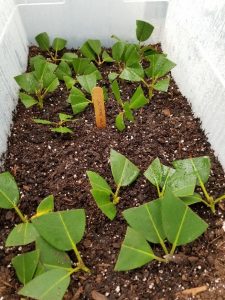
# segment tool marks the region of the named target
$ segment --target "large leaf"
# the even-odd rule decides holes
[[[97,205],[102,212],[111,220],[112,220],[115,218],[116,214],[116,206],[110,200],[110,195],[109,193],[102,190],[92,189],[91,192],[92,195],[95,200]]]
[[[90,74],[86,75],[77,76],[77,81],[79,82],[83,89],[84,89],[89,93],[91,94],[92,90],[96,85],[97,81],[95,72]]]
[[[34,69],[33,73],[36,79],[43,82],[47,79],[44,78],[49,76],[50,73],[52,75],[55,70],[56,70],[57,66],[57,65],[50,63],[45,60],[43,60],[39,59],[34,62]]]
[[[195,175],[187,174],[182,170],[176,170],[176,172],[168,179],[167,183],[167,187],[178,197],[182,197],[189,196],[193,195],[195,189],[196,183],[196,179]]]
[[[121,61],[126,47],[126,44],[124,42],[120,41],[116,42],[112,47],[112,56],[114,60],[118,62]]]
[[[154,26],[147,22],[140,20],[136,20],[136,36],[137,38],[140,42],[145,41],[150,37],[154,29]]]
[[[24,105],[27,108],[33,107],[32,106],[37,104],[39,102],[36,99],[31,96],[26,94],[27,93],[20,92],[19,95],[19,97],[21,101]]]
[[[70,90],[74,85],[76,81],[75,79],[69,76],[63,76],[63,79],[65,83],[68,90]]]
[[[19,191],[15,180],[12,175],[8,172],[5,172],[0,174],[0,208],[10,209],[15,207],[19,201]]]
[[[130,66],[132,67],[126,67],[122,72],[119,77],[122,79],[130,81],[142,81],[142,80],[144,76],[144,72],[142,66],[139,64],[135,65]]]
[[[85,75],[90,74],[96,71],[98,71],[96,67],[90,60],[91,59],[85,58],[75,58],[72,63],[74,70],[77,76],[78,75]],[[96,78],[99,79],[101,78]]]
[[[144,70],[149,78],[159,78],[165,75],[172,69],[176,66],[176,64],[165,57],[165,55],[161,54],[156,54],[148,56],[148,58],[150,62],[150,67]]]
[[[132,109],[138,109],[149,103],[149,100],[145,97],[142,89],[141,86],[139,86],[134,93],[130,101],[130,105],[128,106]]]
[[[44,82],[44,86],[46,94],[48,92],[52,92],[56,90],[56,89],[59,85],[59,81],[55,74],[46,74]]]
[[[159,81],[154,85],[154,89],[160,91],[167,92],[169,85],[170,79],[168,78],[164,79],[163,79]]]
[[[112,192],[111,188],[108,184],[104,178],[97,173],[92,171],[87,171],[87,174],[91,185],[93,190],[96,190],[104,192],[110,195]]]
[[[156,200],[155,200],[145,204],[138,207],[126,209],[123,213],[123,215],[126,220],[131,227],[142,234],[147,240],[153,243],[162,243],[166,237],[164,231],[162,223],[161,209],[161,205],[162,199],[158,199]]]
[[[118,130],[122,132],[126,127],[124,121],[124,114],[125,113],[121,112],[116,116],[116,122],[115,120],[116,127]]]
[[[134,65],[139,63],[140,59],[140,54],[138,53],[136,45],[132,44],[127,44],[125,50],[123,59],[127,67]]]
[[[15,77],[14,78],[19,86],[25,91],[30,94],[34,94],[35,92],[39,87],[39,85],[35,77],[34,76],[33,72],[29,73],[26,73],[19,75]]]
[[[64,76],[70,76],[71,78],[72,73],[70,68],[68,64],[64,61],[61,61],[61,62],[58,66],[55,73],[59,80],[64,80]]]
[[[117,262],[115,268],[116,271],[125,271],[137,268],[142,266],[151,261],[155,258],[155,256],[150,246],[143,236],[143,235],[133,229],[129,227],[127,229],[126,235],[121,248]]]
[[[40,49],[45,51],[49,50],[50,46],[50,40],[48,34],[45,32],[43,32],[39,34],[35,37],[36,43],[37,41],[39,48],[40,46]]]
[[[16,271],[16,274],[20,282],[24,285],[30,281],[33,277],[38,263],[39,257],[39,251],[37,250],[23,254],[17,256],[12,259],[12,264]]]
[[[56,52],[61,50],[65,48],[67,41],[65,39],[59,38],[55,38],[53,41],[52,47]]]
[[[204,182],[205,184],[208,180],[210,173],[211,166],[210,159],[208,156],[201,156],[203,157],[198,157],[190,159],[178,160],[173,162],[173,166],[177,169],[182,170],[187,174],[194,175],[197,177],[197,184],[200,185],[200,181]]]
[[[48,271],[47,272],[41,275],[36,277],[22,288],[19,292],[19,295],[23,295],[24,296],[29,297],[40,300],[62,300],[65,293],[69,285],[70,281],[70,276],[71,272],[65,270],[59,269],[56,269]]]
[[[74,86],[71,90],[68,100],[69,103],[71,103],[72,109],[74,114],[77,114],[85,110],[86,107],[90,104],[90,100],[88,100],[82,92],[83,91],[81,91],[75,87]]]
[[[36,55],[36,56],[30,58],[29,63],[31,70],[34,70],[34,63],[39,60],[46,60],[44,56],[40,55]]]
[[[84,234],[85,226],[85,213],[83,209],[72,209],[74,210],[66,211],[52,212],[33,219],[32,218],[32,222],[39,233],[44,239],[54,247],[58,249],[63,251],[72,250],[77,243],[81,240]]]
[[[95,60],[97,55],[98,56],[99,56],[101,52],[101,44],[100,40],[96,40],[90,39],[84,43],[80,49],[81,53],[86,57],[92,60]]]
[[[58,250],[57,249],[53,247],[42,238],[38,237],[36,240],[36,248],[39,252],[40,255],[39,260],[38,268],[35,274],[35,277],[41,274],[42,273],[52,269],[62,269],[67,270],[71,269],[71,261],[69,257],[65,252]]]
[[[27,223],[23,223],[16,225],[10,233],[6,241],[6,247],[25,245],[26,245],[34,241],[38,237],[38,233],[34,227],[33,224],[26,222]]]
[[[73,60],[76,58],[78,58],[77,54],[69,52],[65,52],[67,53],[64,53],[61,59],[63,61],[70,65],[72,65]]]
[[[169,242],[173,244],[173,249],[177,246],[182,245],[189,243],[193,241],[197,238],[204,233],[208,226],[206,222],[204,221],[185,204],[171,192],[172,191],[167,190],[164,195],[162,202],[162,215],[163,227],[167,238]]]
[[[114,179],[115,182],[117,186],[126,186],[130,184],[136,179],[139,174],[139,169],[130,161],[123,155],[116,151],[112,149],[111,148],[110,155],[110,163],[112,172]]]

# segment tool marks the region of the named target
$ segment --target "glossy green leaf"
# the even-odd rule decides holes
[[[116,122],[115,120],[116,127],[118,130],[122,132],[126,127],[124,121],[124,114],[125,113],[121,112],[116,116]]]
[[[74,132],[69,128],[65,126],[58,126],[60,127],[52,128],[50,129],[52,130],[50,131],[59,133],[63,134],[70,133],[70,134]]]
[[[43,32],[39,34],[35,37],[36,43],[37,41],[39,48],[40,46],[40,49],[45,51],[49,50],[50,46],[50,40],[48,34],[45,32]]]
[[[149,78],[159,78],[165,75],[172,69],[176,66],[176,64],[168,59],[167,59],[165,55],[161,54],[156,54],[148,56],[149,62],[150,60],[150,68],[149,66],[146,70],[145,68],[145,72]]]
[[[20,282],[24,285],[30,281],[31,281],[34,275],[35,271],[36,270],[39,258],[39,252],[40,251],[36,250],[24,254],[18,255],[12,259],[12,264],[15,270],[16,270],[16,274]]]
[[[23,223],[16,225],[10,233],[6,241],[6,247],[25,245],[26,245],[34,241],[38,237],[38,233],[34,227],[33,224],[26,222],[27,223]]]
[[[87,175],[88,177],[93,190],[97,190],[100,191],[110,194],[112,194],[112,192],[111,188],[108,184],[104,178],[97,173],[92,171],[87,171]]]
[[[67,251],[74,249],[74,244],[77,244],[82,238],[84,234],[85,226],[85,213],[83,209],[72,209],[74,210],[67,211],[51,212],[36,218],[32,219],[32,223],[33,223],[36,229],[43,238],[54,247],[60,250]]]
[[[114,62],[114,59],[104,50],[102,54],[102,60],[105,62]]]
[[[123,155],[116,151],[112,149],[111,148],[110,155],[110,163],[113,176],[115,182],[119,187],[122,186],[126,186],[130,184],[136,179],[139,174],[139,169],[130,161]]]
[[[192,205],[196,203],[198,203],[202,201],[202,199],[201,195],[200,195],[196,193],[192,194],[194,195],[183,197],[181,197],[181,200],[187,205]]]
[[[108,75],[108,78],[110,82],[114,81],[119,75],[119,74],[114,72],[110,72]]]
[[[34,122],[38,124],[46,125],[50,125],[53,123],[51,121],[42,119],[33,119]]]
[[[121,97],[119,85],[117,81],[118,80],[114,80],[111,85],[111,88],[113,93],[115,97],[118,102],[121,101]]]
[[[210,173],[211,166],[210,159],[208,156],[201,156],[203,157],[198,157],[190,159],[178,160],[173,162],[173,166],[177,169],[182,170],[187,174],[194,175],[197,177],[197,184],[200,185],[200,180],[204,183],[206,183],[208,180]]]
[[[137,49],[136,45],[132,44],[127,44],[125,48],[125,50],[123,59],[127,67],[132,66],[138,64],[139,64],[140,58],[140,56],[137,50]]]
[[[137,109],[141,108],[145,105],[149,103],[149,101],[145,96],[141,87],[142,86],[139,86],[134,93],[130,101],[130,106],[129,104],[130,109]]]
[[[54,270],[47,271],[47,272],[36,277],[22,288],[19,292],[19,295],[23,295],[24,296],[29,297],[40,300],[62,300],[65,293],[69,285],[70,281],[70,272],[65,270],[59,269],[52,269]]]
[[[19,200],[19,191],[15,180],[13,176],[8,172],[5,172],[0,174],[0,208],[10,209],[15,207],[18,204]]]
[[[168,179],[167,183],[167,187],[173,192],[175,196],[180,197],[190,196],[193,195],[195,189],[196,183],[196,177],[193,175],[187,174],[182,170],[178,170]]]
[[[126,47],[126,44],[124,42],[120,41],[116,42],[112,47],[112,56],[114,60],[118,62],[121,61],[122,58]]]
[[[34,94],[37,89],[38,89],[39,85],[33,73],[32,72],[30,73],[26,73],[19,75],[13,78],[15,79],[17,83],[20,87],[21,88],[28,93],[32,94],[32,93]]]
[[[22,92],[20,92],[19,95],[19,97],[21,101],[27,109],[28,108],[29,108],[37,104],[39,102],[36,99],[31,96],[26,94]]]
[[[61,50],[64,49],[67,43],[67,41],[65,39],[61,38],[55,38],[53,41],[52,47],[56,52]]]
[[[170,79],[168,78],[161,80],[157,82],[154,86],[154,89],[160,91],[167,92],[169,85]]]
[[[92,90],[96,85],[97,81],[95,73],[90,73],[92,74],[77,76],[77,80],[82,87],[84,89],[89,93],[91,94]]]
[[[63,61],[70,65],[72,65],[73,60],[76,58],[78,58],[77,54],[69,52],[65,52],[67,53],[64,53],[61,59]]]
[[[151,261],[155,258],[154,254],[150,246],[143,236],[143,235],[133,229],[129,227],[127,229],[126,235],[121,248],[117,262],[116,261],[115,271],[125,271],[137,268],[142,266]]]
[[[68,76],[71,77],[72,75],[72,74],[71,70],[69,66],[65,61],[61,61],[56,70],[55,73],[59,80],[64,80],[64,76]]]
[[[130,81],[138,81],[136,82],[142,81],[142,80],[144,76],[144,72],[142,67],[139,63],[138,65],[132,65],[132,67],[126,67],[122,72],[119,77],[122,79]]]
[[[166,236],[163,228],[162,221],[161,210],[161,206],[162,198],[155,200],[135,208],[130,208],[124,211],[123,214],[124,217],[130,226],[135,230],[141,233],[144,237],[146,239],[150,242],[155,243],[159,243],[163,242]]]
[[[65,83],[68,90],[70,90],[74,85],[76,81],[75,80],[75,79],[69,76],[63,76],[63,79]]]
[[[52,195],[50,195],[48,196],[41,201],[37,208],[37,212],[36,216],[39,216],[53,211],[54,209],[54,196]]]
[[[154,26],[147,22],[140,20],[136,20],[136,36],[137,38],[140,42],[145,41],[150,37],[154,29]]]
[[[111,220],[112,220],[115,218],[116,214],[116,206],[110,200],[110,195],[109,193],[102,190],[100,190],[92,189],[91,192],[92,195],[95,200],[97,205],[102,212]]]
[[[134,121],[134,117],[132,111],[130,107],[130,103],[127,101],[123,103],[125,104],[123,106],[124,112],[124,114],[127,120],[128,120],[132,122]]]
[[[174,248],[177,246],[186,244],[191,242],[198,238],[198,237],[204,233],[208,226],[206,222],[204,221],[185,204],[171,192],[172,191],[167,190],[164,195],[162,202],[162,217],[163,227],[167,238],[170,243],[172,243]]]
[[[81,53],[86,57],[92,60],[95,60],[97,56],[99,56],[101,52],[101,44],[100,40],[96,40],[90,39],[84,43],[80,49]]]

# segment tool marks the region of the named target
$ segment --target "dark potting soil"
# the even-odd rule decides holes
[[[19,102],[15,115],[3,170],[9,170],[15,177],[21,192],[21,210],[30,217],[42,199],[49,194],[55,195],[55,211],[76,208],[84,208],[87,216],[86,234],[78,246],[86,264],[91,270],[91,274],[78,273],[73,276],[65,299],[92,299],[97,300],[112,299],[144,299],[160,300],[165,299],[225,299],[225,236],[223,228],[223,220],[225,212],[225,205],[221,203],[217,208],[215,216],[204,206],[199,204],[191,207],[209,224],[209,228],[205,234],[193,243],[177,249],[177,262],[166,264],[154,262],[129,272],[117,272],[113,270],[127,226],[121,214],[124,209],[140,205],[157,197],[155,188],[141,175],[133,185],[121,190],[121,200],[118,206],[118,215],[112,223],[98,209],[90,193],[90,187],[86,174],[87,170],[98,171],[113,186],[113,179],[110,171],[109,160],[110,149],[113,148],[126,156],[144,172],[154,158],[159,157],[164,164],[169,165],[173,160],[204,155],[209,155],[212,161],[212,172],[207,188],[215,197],[225,193],[225,179],[223,171],[212,150],[202,129],[199,119],[194,117],[190,105],[180,92],[172,78],[168,93],[156,93],[149,105],[137,112],[134,123],[129,123],[126,130],[120,134],[115,128],[115,117],[118,111],[118,107],[109,90],[109,99],[106,103],[107,115],[107,129],[101,130],[95,127],[93,107],[89,106],[85,112],[77,116],[78,121],[70,125],[74,132],[71,136],[60,136],[50,131],[48,127],[32,123],[32,117],[56,120],[58,112],[72,113],[70,106],[66,101],[68,94],[64,84],[49,96],[42,111],[35,107],[27,109]],[[32,246],[5,249],[4,244],[9,232],[19,220],[14,211],[0,210],[0,296],[7,300],[20,299],[17,293],[20,286],[10,262],[16,254],[32,249]],[[138,84],[121,81],[123,100],[131,96]],[[100,69],[104,78],[98,85],[110,86],[106,76],[110,71],[115,70],[115,66],[105,64]],[[30,47],[30,57],[39,53],[37,47]],[[196,287],[201,287],[195,294],[185,290]],[[159,253],[159,248],[155,245],[154,250]]]

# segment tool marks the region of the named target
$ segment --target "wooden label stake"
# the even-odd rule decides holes
[[[104,96],[103,89],[100,87],[94,87],[92,90],[92,100],[94,107],[95,112],[96,126],[99,128],[105,128],[106,126],[106,118],[105,109]]]

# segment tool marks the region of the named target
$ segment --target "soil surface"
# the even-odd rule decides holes
[[[208,231],[196,241],[177,250],[177,262],[166,264],[154,262],[136,270],[128,272],[114,272],[113,270],[127,226],[121,214],[124,209],[142,204],[157,197],[155,188],[141,175],[131,187],[121,189],[121,200],[118,206],[118,215],[112,222],[103,215],[96,205],[90,193],[90,187],[86,174],[87,169],[99,172],[115,188],[110,170],[109,161],[110,148],[113,148],[126,156],[140,168],[143,173],[154,158],[159,157],[164,164],[169,165],[174,159],[209,155],[212,161],[212,172],[207,188],[214,197],[225,194],[225,177],[221,166],[215,157],[198,118],[193,115],[191,107],[172,79],[168,93],[156,93],[148,106],[136,112],[134,123],[129,123],[126,130],[120,134],[115,128],[115,118],[118,111],[118,106],[109,89],[109,99],[106,103],[107,115],[107,129],[101,130],[95,127],[93,107],[88,107],[85,112],[77,116],[77,121],[70,126],[75,132],[70,136],[61,136],[50,131],[48,127],[32,123],[32,117],[56,120],[58,112],[72,113],[70,106],[66,101],[68,92],[63,84],[46,99],[42,112],[36,107],[27,110],[20,102],[16,110],[7,152],[2,170],[9,170],[15,177],[21,191],[21,211],[30,216],[35,213],[36,207],[45,196],[51,194],[55,195],[55,210],[62,210],[74,208],[85,208],[87,220],[85,238],[77,245],[86,264],[91,270],[91,275],[80,273],[73,276],[65,299],[91,299],[98,300],[111,299],[147,300],[188,299],[220,300],[225,299],[225,235],[223,227],[225,208],[224,204],[218,205],[215,216],[203,205],[197,204],[191,207],[210,225]],[[5,249],[4,244],[9,232],[19,220],[14,211],[0,210],[0,299],[21,299],[16,293],[20,286],[10,262],[16,254],[32,249],[32,246]],[[130,98],[138,83],[120,82],[124,100]],[[107,74],[117,68],[109,64],[104,64],[100,69],[104,78],[98,85],[109,87]],[[30,56],[38,55],[38,49],[31,46]],[[200,290],[187,290],[200,286]],[[156,245],[155,250],[160,251]]]

